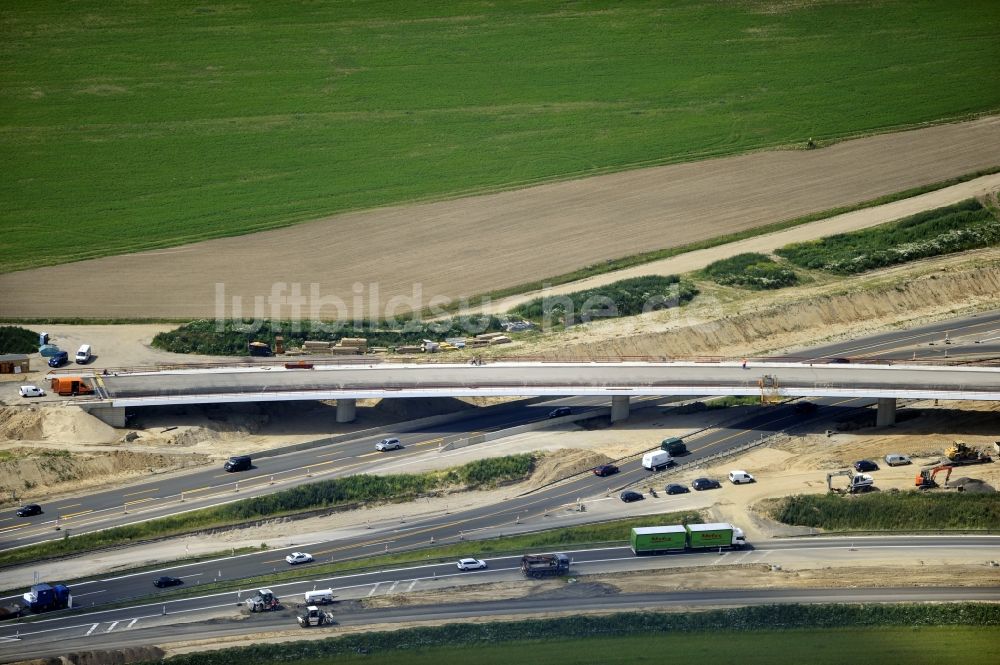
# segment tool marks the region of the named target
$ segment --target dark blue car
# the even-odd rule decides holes
[[[54,355],[49,358],[48,363],[49,367],[59,367],[67,363],[68,363],[68,353],[65,351],[60,351]]]

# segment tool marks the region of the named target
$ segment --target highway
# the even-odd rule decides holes
[[[531,422],[543,421],[555,405],[576,404],[577,415],[598,414],[606,398],[595,397],[560,400],[526,406],[486,408],[455,422],[419,432],[395,431],[391,428],[374,433],[330,439],[330,446],[319,440],[313,448],[283,455],[256,458],[254,470],[232,474],[217,468],[163,475],[125,487],[64,498],[44,505],[45,514],[28,518],[0,517],[0,550],[112,526],[119,525],[267,493],[318,479],[378,470],[387,461],[421,454],[478,432],[497,431]],[[953,341],[990,339],[1000,335],[1000,311],[821,347],[802,354],[805,360],[835,357],[876,357],[909,351],[913,347],[930,348],[930,342],[941,346],[947,333]],[[763,412],[703,439],[691,441],[694,454],[684,461],[695,461],[705,454],[717,453],[722,445],[738,446],[760,435],[778,431],[802,419],[787,408]],[[376,440],[395,435],[407,446],[403,450],[377,454],[373,448]],[[862,400],[820,399],[817,404],[836,405],[843,411],[871,402]],[[829,407],[816,416],[830,419],[837,414]],[[635,470],[622,474],[622,478],[635,478]]]
[[[144,604],[126,608],[46,615],[31,622],[0,625],[0,661],[86,649],[169,642],[182,635],[184,639],[249,633],[295,626],[290,615],[306,590],[331,587],[342,602],[396,590],[433,589],[491,582],[524,581],[518,569],[519,557],[487,558],[489,570],[460,573],[452,563],[400,568],[269,585],[283,601],[287,611],[253,616],[245,622],[229,619],[246,593],[212,593],[193,598]],[[563,591],[510,600],[372,609],[364,609],[352,602],[333,607],[340,625],[369,625],[385,621],[454,620],[472,616],[488,616],[573,610],[609,610],[683,605],[708,606],[793,602],[922,601],[969,600],[1000,601],[1000,588],[963,587],[959,589],[916,588],[871,590],[861,589],[694,591],[650,594],[580,595],[567,586]],[[613,573],[637,569],[677,568],[779,561],[783,555],[845,556],[887,558],[919,552],[921,557],[952,556],[959,550],[984,560],[1000,556],[1000,537],[948,537],[874,537],[859,539],[830,538],[769,541],[746,551],[675,554],[657,557],[635,557],[628,548],[619,547],[567,552],[572,556],[571,575]],[[148,579],[145,573],[126,578],[135,586]],[[214,622],[192,625],[189,621],[214,617]],[[99,582],[101,586],[118,579]],[[178,622],[185,622],[178,633]]]
[[[499,505],[491,505],[408,521],[404,524],[376,525],[370,530],[359,527],[356,533],[336,540],[248,554],[217,561],[165,566],[142,574],[145,580],[161,575],[169,575],[197,581],[235,581],[290,568],[283,557],[292,550],[308,551],[318,562],[297,566],[302,571],[324,562],[363,558],[371,555],[423,547],[432,541],[438,544],[465,541],[467,533],[534,520],[564,505],[605,494],[610,486],[614,490],[637,483],[642,488],[655,483],[661,490],[666,480],[651,479],[652,473],[642,467],[638,458],[619,462],[621,473],[603,479],[588,473],[580,474],[565,481],[524,495],[513,497]],[[727,449],[759,440],[762,434],[774,433],[794,425],[819,419],[835,419],[869,404],[870,400],[848,400],[843,403],[823,404],[804,421],[793,405],[783,405],[758,411],[729,425],[685,438],[691,454],[679,459],[681,464],[692,464],[703,458]],[[119,602],[150,594],[167,596],[172,590],[157,590],[144,584],[137,588],[131,576],[121,576],[99,583],[87,582],[87,603],[98,605]],[[664,501],[663,509],[670,511],[672,502],[681,501],[673,498]]]
[[[43,504],[44,514],[25,518],[13,517],[13,507],[0,520],[0,550],[61,538],[67,531],[74,534],[126,524],[269,493],[303,483],[345,475],[375,471],[386,463],[414,457],[477,433],[499,431],[533,422],[548,421],[547,415],[554,407],[572,403],[577,416],[606,413],[605,400],[591,398],[572,400],[551,400],[544,403],[479,409],[448,423],[416,432],[393,428],[317,441],[307,449],[278,455],[260,454],[254,458],[254,468],[246,472],[226,473],[220,466],[194,471],[165,474],[123,487],[66,497]],[[388,437],[399,437],[405,449],[380,453],[374,450],[375,442]]]

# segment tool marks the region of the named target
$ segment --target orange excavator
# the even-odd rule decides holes
[[[922,489],[930,489],[939,486],[936,480],[937,474],[943,471],[946,472],[943,484],[946,488],[954,467],[951,465],[941,465],[920,470],[915,479],[915,487]]]

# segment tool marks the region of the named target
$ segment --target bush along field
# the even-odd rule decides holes
[[[834,235],[819,240],[792,244],[776,250],[776,254],[803,268],[816,269],[842,275],[854,274],[920,259],[1000,244],[1000,221],[994,213],[973,198],[954,205],[928,211],[887,224],[850,233]]]
[[[12,353],[13,354],[26,354],[38,352],[39,333],[17,326],[0,326],[0,354]]]
[[[215,320],[199,320],[188,323],[173,330],[157,334],[152,341],[152,347],[177,353],[192,353],[208,355],[247,355],[249,342],[260,341],[273,345],[278,334],[284,337],[286,347],[297,346],[307,340],[334,341],[347,337],[367,338],[369,347],[394,347],[413,344],[418,345],[425,339],[442,339],[503,330],[503,319],[493,316],[469,316],[436,321],[364,321],[359,325],[353,322],[327,322],[320,325],[286,321],[259,321],[251,325],[239,320],[226,320],[220,330]]]
[[[511,309],[509,314],[536,322],[555,323],[567,326],[597,319],[633,316],[644,312],[681,306],[691,301],[699,293],[693,284],[674,275],[637,277],[618,281],[607,285],[563,295],[540,297]]]
[[[527,478],[535,468],[535,457],[529,453],[510,456],[477,460],[458,467],[415,474],[396,474],[381,476],[362,474],[311,483],[270,494],[121,527],[117,527],[0,553],[0,565],[11,565],[39,558],[78,553],[96,549],[193,532],[200,529],[226,527],[270,517],[296,514],[333,507],[384,502],[406,502],[420,495],[443,490],[478,489]]]
[[[772,517],[784,523],[836,531],[912,531],[935,530],[997,530],[1000,526],[1000,493],[943,493],[910,491],[873,493],[857,496],[845,496],[832,494],[791,496],[775,501],[768,510]]]
[[[779,264],[766,255],[758,253],[743,253],[712,263],[702,271],[705,276],[718,284],[726,286],[736,286],[756,290],[766,290],[777,289],[795,285],[799,283],[798,275],[791,268]]]
[[[337,636],[326,639],[254,645],[202,653],[180,654],[169,659],[173,665],[237,665],[249,662],[279,661],[296,665],[349,662],[443,664],[476,662],[488,665],[514,662],[572,664],[587,663],[704,662],[769,664],[791,662],[842,663],[844,650],[863,642],[866,658],[877,652],[893,662],[925,663],[936,662],[988,663],[1000,620],[1000,607],[986,603],[957,603],[951,604],[777,605],[712,610],[700,612],[632,612],[607,615],[475,623],[471,622]],[[962,636],[945,651],[933,648],[935,642],[957,632]],[[752,634],[755,639],[744,649],[735,647],[729,639]],[[711,649],[718,656],[720,647],[739,658],[705,658]],[[631,638],[613,643],[613,649],[604,650],[604,643],[616,638]],[[558,653],[537,650],[555,642]],[[945,661],[927,660],[928,651],[943,657]],[[904,628],[905,639],[892,640]],[[652,657],[648,654],[670,654],[670,658]],[[917,659],[902,658],[912,650]],[[834,632],[834,640],[823,637],[828,631]],[[594,658],[595,653],[606,654],[607,659]],[[831,649],[816,649],[826,642]],[[793,643],[794,653],[785,651]]]

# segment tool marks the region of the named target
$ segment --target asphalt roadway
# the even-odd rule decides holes
[[[412,588],[418,581],[424,588],[521,580],[518,557],[487,558],[488,570],[459,572],[452,563],[405,567],[276,584],[269,586],[283,601],[285,611],[250,616],[249,620],[232,620],[239,601],[250,593],[218,592],[181,600],[150,602],[126,608],[46,615],[30,622],[8,623],[0,627],[0,661],[97,648],[102,649],[243,634],[296,626],[291,615],[306,590],[331,587],[339,600],[370,597],[381,589]],[[918,588],[869,590],[861,589],[695,591],[668,593],[603,595],[564,589],[510,600],[372,609],[362,609],[355,604],[333,607],[338,623],[346,626],[398,621],[459,620],[463,618],[564,611],[649,609],[653,607],[743,605],[779,603],[882,602],[963,600],[1000,601],[1000,588],[965,587],[958,589]],[[845,550],[864,556],[887,558],[900,551],[918,549],[929,557],[937,552],[981,551],[983,561],[1000,555],[1000,537],[921,537],[815,538],[770,541],[744,551],[691,553],[636,558],[626,546],[566,552],[572,557],[571,575],[614,573],[636,568],[679,567],[742,563],[747,556],[774,557],[781,553],[812,550],[823,556],[842,554]],[[148,573],[127,576],[132,584],[148,582]]]

